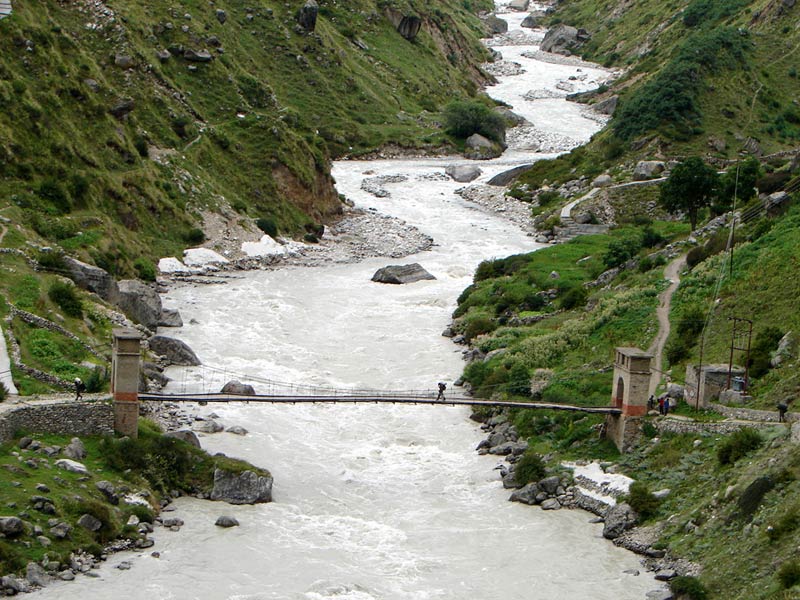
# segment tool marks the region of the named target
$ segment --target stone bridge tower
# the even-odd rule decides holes
[[[623,412],[619,415],[608,415],[606,422],[606,437],[614,441],[621,452],[627,452],[640,436],[643,417],[647,412],[647,404],[651,374],[651,361],[653,356],[637,348],[619,347],[616,349],[612,388],[612,405]]]
[[[113,330],[113,341],[111,387],[113,402],[115,429],[118,433],[134,438],[138,438],[138,427],[139,403],[138,399],[141,334],[134,329],[118,328]]]

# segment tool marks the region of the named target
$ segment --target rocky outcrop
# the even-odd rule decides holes
[[[574,50],[592,38],[585,29],[579,29],[563,24],[559,24],[548,31],[543,40],[540,47],[541,51],[570,56]]]
[[[224,394],[241,395],[247,395],[251,396],[255,395],[255,391],[252,385],[242,383],[237,380],[231,380],[224,385],[220,392]]]
[[[372,281],[381,283],[394,284],[404,284],[411,283],[422,280],[432,280],[436,278],[417,263],[406,265],[391,265],[380,269],[372,276]]]
[[[319,10],[319,6],[315,0],[307,0],[301,9],[299,9],[296,16],[298,23],[306,32],[313,32],[315,29]]]
[[[445,168],[445,173],[455,181],[461,183],[468,183],[478,178],[482,172],[480,168],[469,165],[452,165]]]
[[[396,27],[401,36],[410,41],[414,40],[420,31],[422,23],[421,19],[417,16],[407,15],[408,16],[403,16],[400,22]]]
[[[497,186],[506,186],[513,182],[519,175],[530,169],[534,165],[530,164],[526,164],[508,170],[498,174],[488,181],[488,185]]]
[[[616,95],[610,97],[596,103],[592,106],[593,110],[601,114],[613,116],[616,110],[618,103],[619,97]]]
[[[127,317],[153,331],[157,328],[162,312],[162,306],[160,297],[154,288],[138,280],[123,280],[118,283],[119,293],[118,306]]]
[[[252,504],[270,502],[273,482],[272,476],[268,474],[264,475],[259,475],[249,470],[239,473],[231,472],[217,467],[214,474],[214,483],[210,496],[211,500],[225,501],[231,504]]]
[[[84,263],[71,257],[65,256],[64,263],[69,274],[70,279],[72,279],[78,287],[95,293],[101,298],[111,303],[116,303],[119,298],[119,289],[117,284],[113,277],[106,271],[98,267]]]
[[[665,167],[664,163],[661,161],[639,161],[636,165],[633,172],[633,180],[638,181],[647,180],[659,176],[664,171]]]
[[[637,520],[637,515],[631,506],[626,503],[622,503],[609,508],[605,516],[605,520],[603,532],[603,536],[608,539],[614,539],[620,536],[626,531],[634,527]]]
[[[508,22],[494,15],[487,15],[481,19],[484,24],[489,35],[493,35],[505,33],[508,31]]]
[[[180,340],[164,336],[157,335],[148,340],[150,350],[156,354],[164,356],[172,365],[193,366],[202,364],[195,354],[187,344]]]

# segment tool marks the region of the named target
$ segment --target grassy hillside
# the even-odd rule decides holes
[[[301,3],[223,1],[182,3],[180,9],[162,1],[112,0],[105,3],[40,1],[15,3],[13,16],[0,23],[0,213],[31,231],[32,240],[56,245],[114,273],[131,275],[135,258],[154,260],[202,240],[198,216],[201,209],[225,207],[244,217],[267,219],[286,234],[304,230],[341,209],[328,169],[329,156],[370,149],[387,142],[412,146],[442,144],[446,138],[431,127],[435,114],[446,100],[475,93],[482,76],[476,66],[484,56],[478,20],[471,14],[486,2],[385,2],[322,2],[315,33],[301,30],[294,16]],[[400,36],[388,15],[418,14],[424,21],[419,35],[411,42]],[[208,63],[187,59],[186,51],[209,51]],[[166,51],[172,56],[160,60],[157,53]]]
[[[567,0],[560,2],[551,23],[561,22],[589,30],[592,39],[576,51],[585,58],[621,70],[621,75],[612,85],[578,99],[592,104],[618,94],[619,104],[609,127],[586,147],[558,160],[539,164],[521,181],[537,188],[545,180],[561,182],[571,178],[571,169],[577,166],[584,174],[595,175],[640,158],[678,158],[701,154],[716,159],[735,159],[741,151],[769,154],[800,146],[800,111],[796,102],[800,89],[796,66],[800,32],[796,25],[800,8],[777,0],[679,0],[672,2],[645,0],[634,4],[620,0]]]

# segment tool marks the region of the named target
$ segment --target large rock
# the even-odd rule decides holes
[[[255,395],[255,391],[252,385],[242,383],[237,380],[231,380],[224,385],[220,393],[236,395],[246,395],[251,396]]]
[[[536,483],[532,482],[513,492],[509,498],[510,501],[523,503],[528,505],[532,505],[536,504],[536,499],[541,491]]]
[[[213,56],[205,49],[201,50],[186,49],[183,55],[184,59],[190,62],[199,62],[204,63],[213,61]]]
[[[135,101],[129,97],[118,101],[109,108],[110,114],[118,119],[122,119],[135,109]]]
[[[177,309],[171,309],[163,308],[158,323],[158,327],[182,327],[183,325],[182,317]]]
[[[119,505],[119,497],[114,486],[110,481],[102,480],[95,483],[95,487],[102,493],[109,503],[115,505]]]
[[[81,527],[90,531],[94,532],[98,531],[102,528],[103,524],[100,520],[93,516],[87,513],[88,514],[84,514],[78,519],[77,524]]]
[[[20,518],[11,516],[13,517],[0,517],[0,534],[2,534],[8,538],[12,538],[24,533],[24,523]]]
[[[608,539],[615,539],[620,536],[626,531],[634,527],[637,519],[637,515],[630,505],[626,503],[622,503],[609,508],[605,516],[605,522],[603,532],[603,536]]]
[[[401,36],[410,41],[414,40],[419,33],[422,23],[421,19],[419,17],[411,15],[407,15],[402,17],[396,28],[398,32]]]
[[[315,0],[307,0],[301,9],[299,9],[296,15],[296,18],[300,26],[308,32],[314,32],[319,10],[319,6]]]
[[[572,51],[576,49],[591,37],[586,30],[573,27],[563,24],[559,24],[548,31],[543,40],[540,46],[541,51],[565,55],[571,55]]]
[[[779,367],[795,355],[797,347],[797,336],[792,331],[788,331],[781,339],[775,352],[771,357],[770,364],[773,368]]]
[[[174,365],[191,366],[202,364],[190,347],[182,341],[177,339],[164,336],[156,335],[149,339],[148,343],[151,351],[161,356],[165,356],[170,363]]]
[[[486,160],[498,157],[502,154],[503,148],[498,144],[479,134],[475,133],[468,137],[465,142],[465,150],[464,154],[466,158],[477,160]]]
[[[68,459],[61,459],[55,462],[56,466],[67,471],[83,475],[87,475],[91,473],[84,464]]]
[[[228,528],[232,527],[239,526],[239,522],[235,517],[227,516],[221,516],[216,519],[215,525],[223,528]]]
[[[468,183],[478,178],[482,172],[480,168],[470,165],[452,165],[445,168],[445,173],[455,181],[461,183]]]
[[[533,11],[521,22],[520,27],[527,28],[535,28],[539,26],[542,18],[547,14],[543,11]]]
[[[664,163],[660,161],[639,161],[635,167],[633,173],[633,180],[640,181],[647,180],[658,176],[664,171],[665,167]]]
[[[30,584],[41,587],[46,587],[53,580],[51,576],[47,574],[47,573],[42,566],[35,562],[29,562],[26,567],[26,579]]]
[[[528,10],[529,5],[531,0],[513,0],[507,5],[510,9],[523,12]]]
[[[76,437],[71,439],[70,443],[64,448],[64,453],[68,458],[79,461],[84,459],[87,454],[84,444],[79,438]]]
[[[155,330],[161,317],[162,309],[161,299],[154,288],[138,280],[123,280],[118,283],[119,291],[119,307],[126,316],[151,330]]]
[[[198,422],[194,425],[194,430],[202,433],[210,433],[210,434],[222,432],[224,430],[224,426],[212,419]]]
[[[506,186],[513,182],[519,175],[530,169],[534,165],[530,164],[525,164],[502,172],[490,179],[487,183],[493,186]]]
[[[372,281],[391,284],[402,284],[411,283],[422,280],[430,280],[437,279],[417,263],[407,265],[390,265],[380,269],[372,276]]]
[[[64,261],[69,276],[75,283],[79,287],[95,293],[103,299],[111,303],[116,303],[119,298],[119,289],[117,283],[109,273],[98,267],[84,263],[71,257],[65,256]]]
[[[198,448],[201,448],[200,442],[197,436],[194,431],[188,430],[180,430],[178,431],[167,432],[165,435],[169,437],[173,437],[179,439],[192,445]]]
[[[214,484],[210,496],[211,500],[219,500],[234,504],[250,504],[270,502],[272,499],[271,495],[273,480],[271,475],[260,476],[254,472],[249,470],[239,473],[235,473],[217,468],[214,474]]]
[[[613,116],[616,110],[618,103],[619,97],[615,95],[608,98],[598,102],[591,106],[597,113]]]
[[[490,35],[506,33],[508,30],[508,22],[494,15],[487,15],[481,19],[486,27],[486,29]]]

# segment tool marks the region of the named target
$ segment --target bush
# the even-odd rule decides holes
[[[797,561],[787,561],[782,564],[778,572],[778,578],[783,588],[788,589],[800,583],[800,563]]]
[[[40,251],[37,255],[36,259],[39,266],[47,270],[59,272],[63,272],[66,270],[66,266],[63,254],[60,252],[50,250],[52,251]]]
[[[707,591],[701,582],[696,577],[690,576],[680,576],[670,580],[669,584],[670,590],[679,597],[685,597],[689,600],[705,600],[709,597]]]
[[[6,387],[4,383],[0,382],[0,403],[5,401],[9,395],[9,391]]]
[[[88,499],[78,496],[74,496],[64,501],[64,509],[66,513],[77,519],[84,514],[88,514],[100,521],[102,525],[98,531],[94,532],[95,539],[101,543],[105,543],[117,537],[120,527],[115,518],[110,507],[103,502],[93,499]]]
[[[470,342],[480,335],[488,333],[495,330],[497,327],[497,323],[490,317],[483,315],[479,315],[472,317],[468,317],[463,335],[469,343]]]
[[[570,288],[564,293],[560,299],[560,307],[565,310],[571,310],[585,305],[588,297],[588,291],[581,285],[577,285]]]
[[[757,449],[763,444],[763,440],[759,433],[754,429],[750,428],[743,428],[735,432],[718,448],[717,455],[718,460],[721,465],[733,464],[751,452]]]
[[[73,285],[58,281],[52,284],[48,291],[49,298],[62,309],[66,315],[76,318],[82,318],[83,314],[81,302],[77,294]]]
[[[693,248],[687,253],[686,261],[688,269],[692,269],[698,264],[705,260],[707,256],[704,246],[698,246]]]
[[[756,378],[766,375],[771,366],[770,361],[772,352],[776,350],[780,341],[785,333],[778,328],[771,326],[759,331],[755,338],[750,354],[748,364],[750,376]]]
[[[139,278],[146,281],[156,281],[156,267],[153,262],[143,257],[139,257],[134,262],[134,267]]]
[[[57,211],[62,214],[70,212],[71,208],[69,197],[61,184],[56,180],[52,178],[47,178],[40,183],[37,191],[37,195],[50,202]]]
[[[662,244],[666,241],[663,236],[657,232],[651,227],[648,226],[643,228],[642,235],[642,239],[641,243],[643,247],[648,248],[653,248]]]
[[[84,381],[87,393],[97,393],[103,391],[107,377],[104,377],[104,370],[99,367],[95,367]]]
[[[134,146],[137,152],[141,158],[148,158],[148,146],[146,138],[142,136],[138,136],[134,141]]]
[[[798,526],[800,526],[800,515],[798,512],[797,507],[793,507],[786,513],[773,525],[767,529],[767,537],[772,541],[776,541],[784,536],[797,530]]]
[[[522,363],[515,363],[509,371],[508,380],[506,387],[506,391],[512,395],[526,397],[530,397],[530,372]]]
[[[198,228],[194,228],[187,231],[183,234],[184,241],[190,244],[200,244],[204,242],[206,238],[204,232]]]
[[[631,237],[629,238],[615,239],[611,241],[606,251],[603,256],[603,263],[608,269],[620,266],[635,256],[641,248],[642,244],[640,239]]]
[[[660,503],[659,499],[654,496],[649,490],[645,483],[637,481],[630,485],[627,501],[636,513],[644,520],[646,520],[656,515],[658,511]]]
[[[278,229],[274,222],[270,219],[262,218],[258,218],[256,222],[257,227],[263,232],[273,238],[276,238],[278,234]]]
[[[531,451],[526,451],[516,464],[515,473],[515,479],[518,484],[524,485],[531,482],[538,481],[546,476],[546,469],[544,461],[540,455]]]
[[[449,134],[459,138],[466,138],[476,133],[500,143],[504,142],[505,136],[505,122],[502,116],[480,102],[474,101],[454,101],[446,106],[443,114],[445,129]]]

